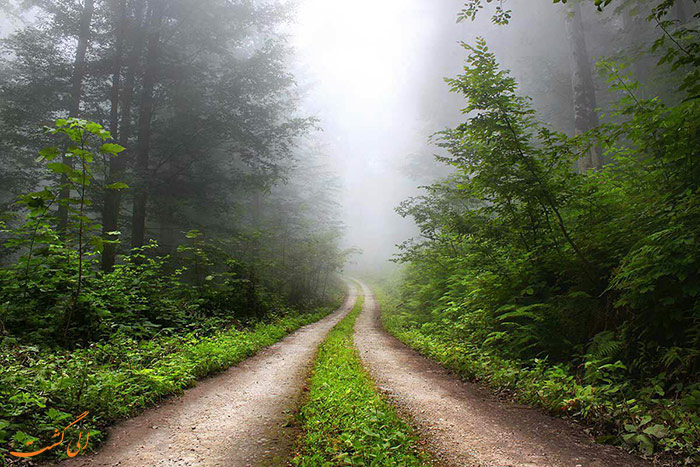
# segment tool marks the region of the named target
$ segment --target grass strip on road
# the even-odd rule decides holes
[[[429,466],[428,456],[418,448],[417,440],[410,425],[399,417],[391,406],[378,393],[373,381],[364,368],[353,342],[353,326],[362,309],[363,297],[359,296],[356,305],[346,318],[335,327],[321,346],[314,366],[307,403],[302,407],[300,415],[304,432],[298,443],[297,452],[292,460],[293,465],[305,467],[356,466]]]

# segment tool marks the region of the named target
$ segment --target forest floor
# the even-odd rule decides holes
[[[110,430],[107,442],[98,453],[64,462],[61,466],[71,467],[86,466],[119,466],[128,467],[177,466],[237,466],[284,465],[299,434],[291,421],[299,404],[303,388],[319,345],[331,329],[352,309],[358,294],[352,289],[340,309],[320,321],[302,328],[254,356],[218,375],[198,383],[196,387],[186,391],[182,396],[164,401],[160,406],[119,424]]]
[[[581,428],[568,421],[551,417],[538,410],[501,400],[487,390],[474,384],[463,382],[436,363],[425,358],[396,339],[384,330],[380,321],[380,311],[373,293],[363,283],[364,308],[355,325],[355,343],[362,359],[380,389],[399,411],[413,422],[419,435],[426,441],[429,449],[443,465],[465,467],[515,466],[562,467],[627,467],[652,465],[615,447],[596,444]]]

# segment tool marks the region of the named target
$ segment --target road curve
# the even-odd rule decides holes
[[[363,361],[380,388],[402,413],[412,419],[438,461],[448,466],[579,467],[631,467],[652,465],[615,447],[596,445],[580,428],[567,421],[550,417],[538,410],[500,401],[487,391],[473,384],[462,382],[440,366],[407,347],[383,330],[379,318],[379,307],[372,292],[362,283],[365,299],[362,313],[357,320],[355,328],[355,342]]]
[[[168,400],[159,407],[151,409],[112,428],[103,449],[93,455],[77,458],[61,463],[61,467],[106,466],[139,467],[166,466],[224,466],[229,467],[285,465],[297,434],[296,429],[287,428],[291,415],[297,406],[317,348],[330,330],[354,305],[358,291],[351,285],[348,296],[340,309],[318,322],[304,327],[241,363],[218,375],[202,381],[179,397]]]

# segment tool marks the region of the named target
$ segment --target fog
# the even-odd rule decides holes
[[[532,97],[534,108],[553,128],[571,134],[575,132],[570,42],[565,28],[567,7],[548,0],[511,1],[505,4],[513,11],[509,25],[493,24],[494,3],[488,3],[474,21],[456,22],[465,2],[458,0],[358,0],[349,3],[336,0],[293,0],[291,19],[272,30],[281,31],[293,52],[284,58],[300,98],[293,111],[280,114],[315,118],[317,130],[305,135],[295,157],[304,158],[304,148],[318,148],[342,187],[336,203],[341,207],[344,227],[343,248],[359,248],[363,253],[354,261],[363,267],[383,266],[397,252],[396,245],[418,234],[413,220],[400,218],[394,210],[400,202],[420,192],[420,186],[430,184],[450,171],[433,158],[438,149],[428,141],[432,134],[462,121],[463,97],[449,92],[443,78],[458,75],[468,54],[459,43],[470,43],[483,36],[503,67],[510,70],[519,83],[523,95]],[[634,13],[624,18],[611,8],[600,14],[590,1],[581,4],[586,45],[591,64],[598,58],[623,54],[630,49],[622,38],[645,39],[640,30],[650,29],[642,14]],[[90,116],[104,122],[108,116],[104,83],[110,82],[109,69],[94,66],[84,82],[89,91],[82,105]],[[23,23],[7,12],[0,23],[0,34],[6,38],[13,30],[39,18],[38,25],[48,27],[51,14],[70,29],[80,11],[79,5],[69,21],[50,9],[38,18],[33,9],[23,11]],[[175,94],[191,84],[176,84],[182,78],[164,71],[159,88]],[[111,60],[111,44],[88,49],[88,61]],[[72,71],[74,41],[62,45],[65,53],[59,74]],[[194,13],[186,1],[169,14],[189,19],[177,24],[185,28]],[[605,110],[607,100],[604,81],[597,77],[594,84],[599,106]],[[173,55],[190,46],[196,57],[196,46],[183,32],[178,46],[172,45]],[[249,197],[255,206],[258,193],[241,191],[236,196],[242,210]],[[253,53],[265,34],[250,33],[252,39],[243,46]],[[65,106],[67,98],[58,104],[34,104],[47,114]],[[172,219],[149,222],[140,219],[147,229],[163,229]],[[104,38],[115,31],[108,28],[111,13],[107,8],[102,24]],[[235,134],[238,121],[224,127]],[[17,42],[9,48],[35,47]],[[63,87],[70,80],[65,74],[59,81]],[[256,7],[279,2],[252,2]],[[28,123],[40,120],[35,111]],[[259,133],[264,145],[274,145]],[[193,32],[199,26],[192,21]],[[251,70],[256,81],[258,71]],[[135,138],[126,138],[133,146]]]
[[[319,118],[326,150],[342,180],[344,221],[347,227],[345,243],[363,249],[362,262],[383,263],[391,256],[395,245],[413,233],[412,221],[400,219],[394,212],[394,207],[402,200],[414,193],[416,182],[407,176],[407,169],[413,156],[428,150],[425,145],[426,136],[433,129],[421,107],[422,97],[435,89],[433,82],[440,84],[440,73],[428,65],[447,21],[447,26],[458,30],[448,12],[447,18],[430,2],[418,0],[390,0],[383,2],[364,0],[349,3],[323,0],[306,0],[301,3],[292,33],[296,64],[295,73],[304,91],[303,110]]]
[[[373,267],[384,265],[396,250],[395,245],[416,234],[412,219],[401,219],[393,210],[401,201],[419,192],[417,186],[428,183],[446,172],[445,166],[433,161],[436,148],[427,142],[431,134],[459,121],[462,97],[449,93],[443,79],[459,73],[466,57],[461,41],[469,42],[482,35],[502,62],[523,84],[524,92],[538,92],[537,108],[550,113],[561,111],[561,100],[570,104],[570,83],[566,75],[569,65],[562,7],[547,0],[531,0],[514,3],[513,21],[507,26],[496,26],[491,21],[492,9],[485,9],[475,22],[456,22],[457,16],[463,5],[461,1],[399,0],[341,2],[337,0],[301,0],[291,36],[295,74],[303,92],[303,111],[318,117],[323,131],[320,135],[329,158],[342,180],[344,220],[347,227],[345,245],[359,247],[364,253],[357,261],[361,266]],[[562,130],[570,129],[572,122],[560,120]],[[547,67],[548,75],[542,76],[542,66]]]

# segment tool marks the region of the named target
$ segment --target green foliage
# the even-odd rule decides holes
[[[301,411],[304,434],[298,445],[299,452],[291,462],[298,466],[414,466],[429,465],[426,455],[418,451],[415,438],[409,425],[398,417],[391,406],[380,397],[370,377],[364,369],[353,343],[353,325],[362,308],[363,296],[360,296],[353,309],[331,332],[320,348],[311,379],[308,400]]]
[[[0,459],[12,448],[21,448],[25,436],[34,436],[47,442],[56,428],[62,429],[66,425],[65,420],[84,411],[90,411],[85,428],[90,430],[90,441],[104,439],[104,428],[117,420],[134,414],[164,397],[179,393],[195,384],[196,380],[223,370],[243,360],[302,326],[318,320],[334,309],[327,307],[311,313],[283,312],[262,322],[252,323],[246,327],[224,327],[220,321],[201,322],[195,330],[172,336],[158,336],[148,340],[139,340],[129,336],[122,330],[113,333],[108,340],[71,351],[66,351],[22,345],[12,338],[6,337],[0,343]]]
[[[0,319],[7,320],[9,330],[20,330],[24,333],[42,332],[45,337],[51,336],[65,343],[70,342],[69,335],[86,327],[91,306],[90,299],[85,293],[85,283],[91,279],[90,267],[106,242],[97,232],[100,227],[88,215],[87,210],[91,203],[86,193],[95,177],[93,167],[95,156],[92,147],[99,147],[99,151],[106,156],[115,157],[125,149],[115,144],[101,144],[112,137],[100,124],[74,118],[57,120],[55,126],[46,132],[61,141],[67,141],[64,151],[52,146],[41,151],[39,160],[45,162],[47,170],[62,179],[56,188],[47,187],[40,191],[20,196],[17,204],[18,208],[26,212],[26,220],[15,229],[6,231],[9,235],[3,246],[20,253],[18,260],[8,268],[0,269]],[[54,207],[66,208],[69,222],[61,233],[55,230]],[[65,162],[55,162],[59,157]]]
[[[100,226],[93,221],[89,188],[96,179],[96,155],[112,158],[124,149],[113,143],[104,143],[111,135],[99,125],[80,119],[59,120],[49,132],[66,144],[41,150],[40,160],[45,162],[52,178],[61,179],[60,183],[20,197],[16,208],[25,218],[0,224],[10,260],[0,271],[0,456],[28,441],[46,439],[69,417],[87,410],[91,417],[87,424],[91,440],[100,441],[104,427],[161,399],[193,385],[196,380],[229,367],[301,326],[317,320],[331,311],[325,308],[309,314],[301,311],[317,309],[335,298],[339,289],[330,276],[341,264],[330,262],[339,258],[335,242],[329,242],[315,264],[326,267],[324,276],[313,270],[317,284],[325,283],[323,290],[304,290],[294,302],[277,287],[274,273],[259,274],[266,256],[257,253],[248,257],[240,253],[247,241],[245,234],[209,239],[199,229],[187,232],[184,243],[171,255],[164,255],[155,240],[122,256],[112,270],[104,272],[99,269],[99,257],[105,244],[117,242],[120,232],[106,232],[105,238],[99,234]],[[67,208],[69,223],[60,232],[55,228],[57,207]],[[115,181],[107,190],[127,190],[128,185]],[[289,250],[296,251],[291,241]]]
[[[185,241],[172,256],[163,255],[157,243],[152,242],[121,257],[120,262],[109,272],[99,271],[99,257],[106,243],[117,243],[120,232],[108,232],[106,238],[99,234],[100,227],[89,214],[90,201],[86,191],[95,177],[93,167],[96,151],[114,157],[124,149],[119,145],[104,142],[111,135],[99,125],[80,119],[60,119],[49,133],[72,142],[64,152],[53,146],[41,151],[40,160],[45,161],[50,172],[61,177],[64,182],[20,197],[17,206],[25,215],[25,222],[14,222],[14,228],[4,228],[5,247],[17,255],[17,260],[0,270],[0,331],[27,342],[68,347],[106,340],[116,331],[135,338],[148,338],[160,333],[174,333],[196,325],[197,321],[217,317],[225,322],[265,317],[292,302],[299,308],[313,308],[335,293],[330,276],[341,264],[336,244],[331,240],[324,245],[308,242],[315,252],[301,250],[296,264],[308,277],[314,275],[316,290],[301,288],[293,300],[277,289],[280,276],[274,272],[277,264],[258,254],[247,258],[239,251],[250,246],[243,235],[209,240],[200,230],[191,230],[185,236]],[[70,221],[64,232],[57,232],[55,214],[60,203],[67,208]],[[127,185],[116,181],[107,189],[126,190]],[[294,280],[300,275],[288,273],[282,280]],[[290,241],[287,249],[293,254],[298,251]],[[73,196],[61,197],[60,192],[65,189]],[[311,267],[326,267],[323,275]],[[63,157],[73,165],[55,161]]]
[[[94,256],[103,254],[102,267],[109,271],[131,253],[123,240],[130,237],[131,246],[142,246],[153,238],[160,246],[148,254],[170,255],[169,270],[179,268],[178,260],[189,262],[182,281],[206,279],[212,271],[193,271],[192,255],[185,252],[177,259],[178,245],[194,243],[183,234],[196,229],[206,233],[206,243],[226,250],[224,259],[206,267],[224,274],[227,260],[235,260],[242,292],[252,314],[263,314],[269,293],[300,306],[324,296],[332,287],[332,277],[343,261],[336,213],[328,213],[330,178],[301,139],[316,123],[298,113],[294,79],[287,69],[289,49],[278,26],[289,18],[289,4],[202,0],[195,9],[187,1],[94,2],[94,9],[85,9],[81,0],[61,0],[57,2],[10,0],[3,3],[17,15],[17,27],[0,40],[3,57],[0,70],[0,210],[23,192],[40,192],[26,201],[49,208],[37,233],[59,236],[64,248],[80,250],[73,225],[65,229],[65,209],[78,210],[83,224],[84,252],[86,280],[91,279]],[[73,286],[76,306],[63,306],[62,340],[68,342],[82,335],[81,329],[90,317],[81,309],[80,279]],[[52,135],[37,130],[48,121],[79,112],[80,116],[110,128],[113,134],[93,122],[63,118]],[[0,249],[0,257],[9,264],[26,251],[17,243],[12,251]],[[86,67],[77,65],[79,43],[86,48]],[[40,151],[50,170],[34,161]],[[217,276],[219,290],[227,279]],[[10,207],[22,217],[23,207]],[[43,199],[46,186],[53,196]],[[106,230],[96,236],[100,222]],[[88,137],[83,148],[79,136]],[[20,220],[7,225],[17,228]]]
[[[395,336],[427,357],[437,361],[466,380],[480,382],[521,402],[545,408],[553,415],[566,416],[581,420],[595,428],[598,441],[622,443],[645,454],[657,452],[674,453],[679,466],[684,462],[692,464],[700,459],[697,446],[700,441],[700,414],[699,408],[700,383],[688,385],[682,396],[668,397],[664,389],[667,385],[666,374],[662,373],[649,380],[641,387],[631,382],[628,370],[621,362],[610,358],[617,343],[606,343],[605,338],[598,335],[596,344],[600,359],[590,354],[580,373],[572,365],[552,363],[542,359],[520,361],[506,358],[493,351],[487,352],[475,344],[456,339],[448,334],[436,333],[434,328],[417,323],[414,313],[403,311],[397,297],[387,292],[392,286],[373,286],[381,305],[383,325]]]
[[[446,152],[439,159],[455,168],[450,178],[428,187],[425,194],[402,203],[397,212],[415,219],[422,235],[404,244],[398,260],[407,263],[401,291],[403,339],[469,377],[483,378],[515,392],[523,399],[557,412],[570,403],[576,415],[645,453],[663,452],[681,459],[697,458],[698,431],[692,429],[696,413],[688,414],[682,400],[692,400],[699,384],[700,366],[700,166],[697,159],[697,135],[700,130],[700,105],[692,95],[670,106],[658,98],[642,99],[635,94],[636,86],[614,61],[600,63],[619,99],[598,129],[572,138],[553,132],[537,122],[528,100],[518,95],[515,81],[502,69],[481,39],[473,46],[464,45],[470,54],[463,74],[446,82],[466,98],[465,123],[437,134],[434,139]],[[600,148],[612,163],[599,170],[578,174],[572,168],[592,148]]]

